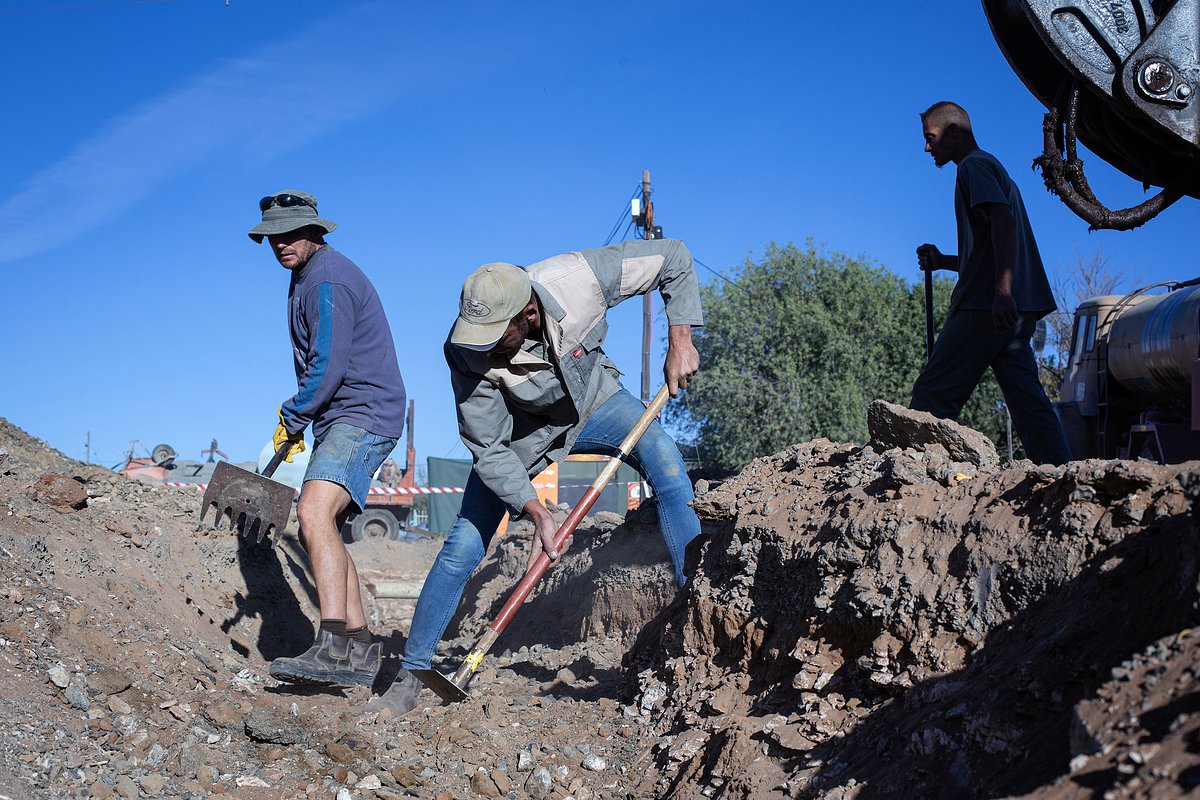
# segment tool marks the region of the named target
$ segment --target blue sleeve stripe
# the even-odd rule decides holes
[[[307,408],[316,396],[327,372],[331,353],[334,312],[332,294],[332,284],[328,282],[319,284],[318,319],[315,347],[315,356],[307,380],[296,398],[297,412]]]

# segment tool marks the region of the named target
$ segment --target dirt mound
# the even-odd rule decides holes
[[[216,794],[246,800],[307,797],[376,798],[548,797],[599,800],[628,797],[629,765],[649,757],[640,719],[616,702],[620,656],[612,638],[579,638],[602,628],[606,637],[625,636],[643,625],[626,610],[609,615],[573,609],[574,622],[561,628],[569,647],[547,647],[535,629],[566,616],[558,605],[525,608],[513,633],[531,646],[488,658],[471,689],[472,702],[444,708],[426,691],[421,706],[402,718],[361,713],[372,692],[384,690],[394,675],[414,601],[366,598],[373,631],[383,640],[385,664],[374,690],[312,690],[279,685],[266,674],[270,659],[307,648],[319,617],[311,576],[291,528],[275,546],[250,544],[227,531],[198,526],[199,493],[152,486],[70,460],[0,419],[0,726],[0,795],[12,798],[206,798]],[[351,544],[365,580],[420,581],[436,553],[437,541]],[[571,571],[549,577],[544,587],[580,598],[581,575],[625,554],[611,525],[590,520],[571,553]],[[524,558],[510,541],[513,565],[496,567],[496,575],[516,574]],[[616,589],[605,595],[614,609],[624,602]],[[655,610],[667,601],[661,589]],[[619,587],[621,577],[603,578]]]
[[[373,631],[384,641],[385,666],[374,690],[302,690],[278,684],[267,675],[269,659],[306,648],[319,615],[307,563],[290,529],[275,546],[250,545],[226,531],[197,526],[197,493],[149,486],[66,458],[0,420],[0,720],[0,794],[12,798],[381,798],[548,798],[993,797],[1026,795],[1039,798],[1183,796],[1200,784],[1200,638],[1195,633],[1198,569],[1194,512],[1200,466],[1162,467],[1130,462],[1080,462],[1061,468],[996,469],[985,446],[963,431],[876,407],[880,446],[861,448],[817,440],[755,462],[735,479],[698,496],[707,536],[688,552],[694,578],[674,599],[670,572],[650,507],[625,522],[601,514],[584,522],[563,562],[550,571],[479,669],[466,702],[443,707],[429,691],[404,718],[361,711],[395,674],[413,602],[366,598]],[[523,569],[529,531],[513,528],[467,587],[467,601],[440,652],[452,670],[506,598]],[[431,563],[438,542],[374,542],[351,546],[366,581],[416,582]],[[920,448],[884,447],[907,438],[921,440]]]
[[[1155,652],[1196,619],[1197,567],[1193,504],[1200,487],[1200,466],[1162,467],[1130,462],[1076,462],[1064,468],[1015,469],[971,475],[940,446],[883,452],[818,440],[751,463],[740,476],[697,501],[710,530],[696,578],[656,624],[648,627],[626,662],[642,706],[651,706],[658,732],[669,737],[646,768],[658,772],[662,797],[992,797],[1025,793],[1058,781],[1041,796],[1092,796],[1097,787],[1124,783],[1131,775],[1072,758],[1102,749],[1100,739],[1128,741],[1111,729],[1080,735],[1112,713],[1088,706],[1134,652]],[[1155,785],[1187,786],[1200,759],[1191,754],[1155,765]],[[1169,700],[1180,710],[1197,701],[1190,671],[1177,669],[1185,697]],[[1123,711],[1136,717],[1144,695],[1134,691]],[[1165,704],[1160,716],[1175,718]]]

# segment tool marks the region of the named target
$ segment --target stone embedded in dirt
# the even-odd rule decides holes
[[[331,760],[344,765],[348,765],[353,764],[356,759],[354,752],[350,747],[341,742],[334,741],[326,744],[325,750],[326,754]]]
[[[485,769],[480,766],[471,777],[470,784],[475,793],[483,797],[490,798],[500,798],[502,794],[499,788]]]
[[[599,771],[604,770],[607,766],[605,759],[594,754],[589,754],[582,759],[581,768],[591,771]]]
[[[85,487],[78,481],[63,475],[52,473],[48,473],[41,476],[30,490],[30,499],[60,508],[83,509],[87,504],[88,496]]]
[[[70,684],[70,678],[69,674],[62,666],[56,665],[49,669],[48,674],[50,681],[56,686],[61,689],[67,688]]]
[[[121,775],[117,780],[114,788],[119,795],[126,800],[136,800],[139,796],[139,790],[137,785],[129,775]]]
[[[140,785],[141,790],[150,796],[159,796],[165,787],[166,781],[161,775],[155,774],[149,774],[141,778]]]
[[[91,701],[87,694],[82,689],[74,685],[70,685],[63,692],[64,697],[74,708],[85,711],[91,707]]]
[[[402,765],[397,765],[391,769],[391,776],[399,786],[406,789],[421,786],[423,782],[416,775],[408,766]]]
[[[538,767],[527,779],[524,784],[524,791],[534,800],[544,800],[550,793],[553,787],[553,779],[548,769],[544,767]]]
[[[196,780],[204,789],[210,787],[220,779],[220,775],[219,770],[209,765],[201,765],[196,772]]]
[[[359,790],[368,790],[373,791],[382,787],[382,782],[379,776],[373,774],[367,776],[360,780],[355,784],[355,788]]]
[[[940,419],[927,412],[917,411],[881,400],[874,400],[866,412],[872,448],[883,451],[894,447],[922,450],[926,445],[937,444],[944,448],[952,460],[969,462],[982,470],[992,471],[999,468],[1000,462],[995,446],[985,435],[950,420]]]
[[[245,717],[244,724],[246,735],[255,741],[260,742],[280,744],[294,744],[304,740],[304,733],[291,716],[266,708],[259,707],[254,709]]]
[[[107,695],[116,695],[128,689],[132,684],[132,680],[128,674],[116,668],[103,668],[88,675],[87,680],[88,687],[93,693]]]
[[[501,769],[497,769],[490,772],[490,777],[498,789],[501,796],[504,797],[508,795],[512,787],[512,781],[506,772]]]
[[[240,729],[243,724],[243,712],[235,705],[227,701],[219,700],[206,704],[202,709],[202,714],[210,723],[218,728],[229,729]]]

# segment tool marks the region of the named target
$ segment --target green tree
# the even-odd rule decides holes
[[[702,369],[688,388],[686,404],[669,412],[669,421],[691,438],[707,472],[732,473],[753,458],[778,451],[794,443],[824,436],[837,441],[862,443],[867,440],[866,408],[876,398],[906,405],[924,358],[923,285],[913,285],[882,267],[840,254],[824,255],[810,241],[804,246],[770,244],[760,262],[746,261],[731,280],[702,286],[706,325],[695,336]],[[994,404],[1000,394],[989,372],[963,412],[962,421],[1002,442],[1003,421]],[[942,319],[954,282],[942,277],[935,281],[935,318]]]

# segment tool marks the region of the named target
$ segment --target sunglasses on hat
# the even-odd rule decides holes
[[[311,208],[316,212],[316,205],[308,200],[293,194],[281,194],[277,195],[266,196],[260,199],[259,203],[260,211],[263,212],[272,207],[277,206],[285,208],[299,206],[306,206]]]

